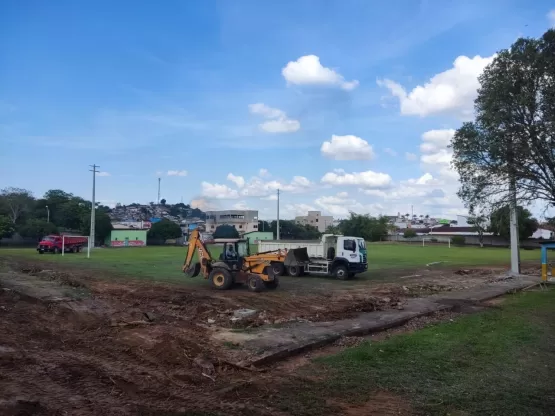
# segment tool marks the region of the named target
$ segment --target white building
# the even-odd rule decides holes
[[[241,235],[247,232],[258,231],[258,210],[223,210],[221,211],[206,211],[206,222],[205,224],[206,232],[213,233],[219,225],[233,225]]]
[[[295,217],[295,222],[299,224],[307,225],[311,225],[317,228],[319,232],[325,232],[328,227],[334,225],[334,221],[333,216],[322,216],[320,211],[308,211],[308,216],[299,216]]]

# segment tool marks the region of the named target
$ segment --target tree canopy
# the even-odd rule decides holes
[[[213,234],[214,239],[215,238],[239,238],[239,234],[237,230],[234,226],[226,224],[222,224],[217,227],[216,228]]]
[[[182,231],[179,225],[167,219],[163,219],[160,221],[152,224],[151,228],[148,232],[147,237],[154,240],[165,240],[177,238],[182,237]]]
[[[361,237],[368,241],[380,241],[381,237],[388,234],[389,221],[385,216],[373,217],[367,214],[365,215],[361,215],[353,213],[350,213],[350,217],[341,221],[339,227],[342,235]]]
[[[555,203],[555,30],[551,29],[538,39],[520,38],[508,49],[500,51],[480,77],[480,87],[475,104],[475,121],[465,123],[456,132],[452,141],[454,167],[460,175],[461,187],[458,194],[471,210],[478,205],[486,205],[495,209],[505,205],[511,200],[510,182],[514,180],[517,201],[525,203],[541,199],[551,206]]]
[[[491,216],[490,231],[499,236],[509,239],[510,237],[510,210],[508,205],[507,205],[494,211]],[[531,212],[521,206],[517,206],[517,211],[519,239],[523,240],[529,238],[538,228],[538,221],[533,217]]]

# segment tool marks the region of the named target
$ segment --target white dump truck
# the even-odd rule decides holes
[[[286,249],[295,252],[294,256],[288,256],[284,264],[290,276],[301,276],[302,274],[334,276],[339,279],[345,280],[353,277],[357,274],[368,270],[366,243],[363,238],[329,234],[324,234],[320,240],[263,240],[258,242],[258,253]]]

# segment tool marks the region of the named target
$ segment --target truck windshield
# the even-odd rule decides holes
[[[54,241],[56,240],[52,237],[47,236],[43,238],[42,241]]]
[[[360,250],[364,250],[366,249],[366,245],[364,239],[358,239],[358,245]]]

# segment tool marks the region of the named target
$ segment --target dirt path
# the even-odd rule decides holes
[[[239,368],[233,364],[237,350],[233,344],[213,341],[218,331],[245,330],[251,327],[304,319],[313,321],[332,320],[353,316],[359,312],[395,308],[407,298],[453,288],[423,280],[408,283],[410,276],[400,284],[379,284],[368,287],[355,287],[308,291],[294,284],[274,292],[252,293],[240,289],[223,292],[202,288],[184,288],[180,286],[93,278],[90,271],[59,269],[43,270],[40,264],[17,262],[0,265],[0,372],[0,415],[31,415],[98,415],[175,414],[163,412],[214,412],[222,414],[279,415],[275,410],[266,408],[261,398],[272,394],[272,387],[288,372],[281,370],[262,372]],[[485,281],[492,273],[461,272],[459,283],[464,287],[470,280]],[[248,308],[258,311],[252,317],[237,321],[232,319],[237,308]],[[34,291],[31,297],[20,296],[19,292],[29,289]]]

